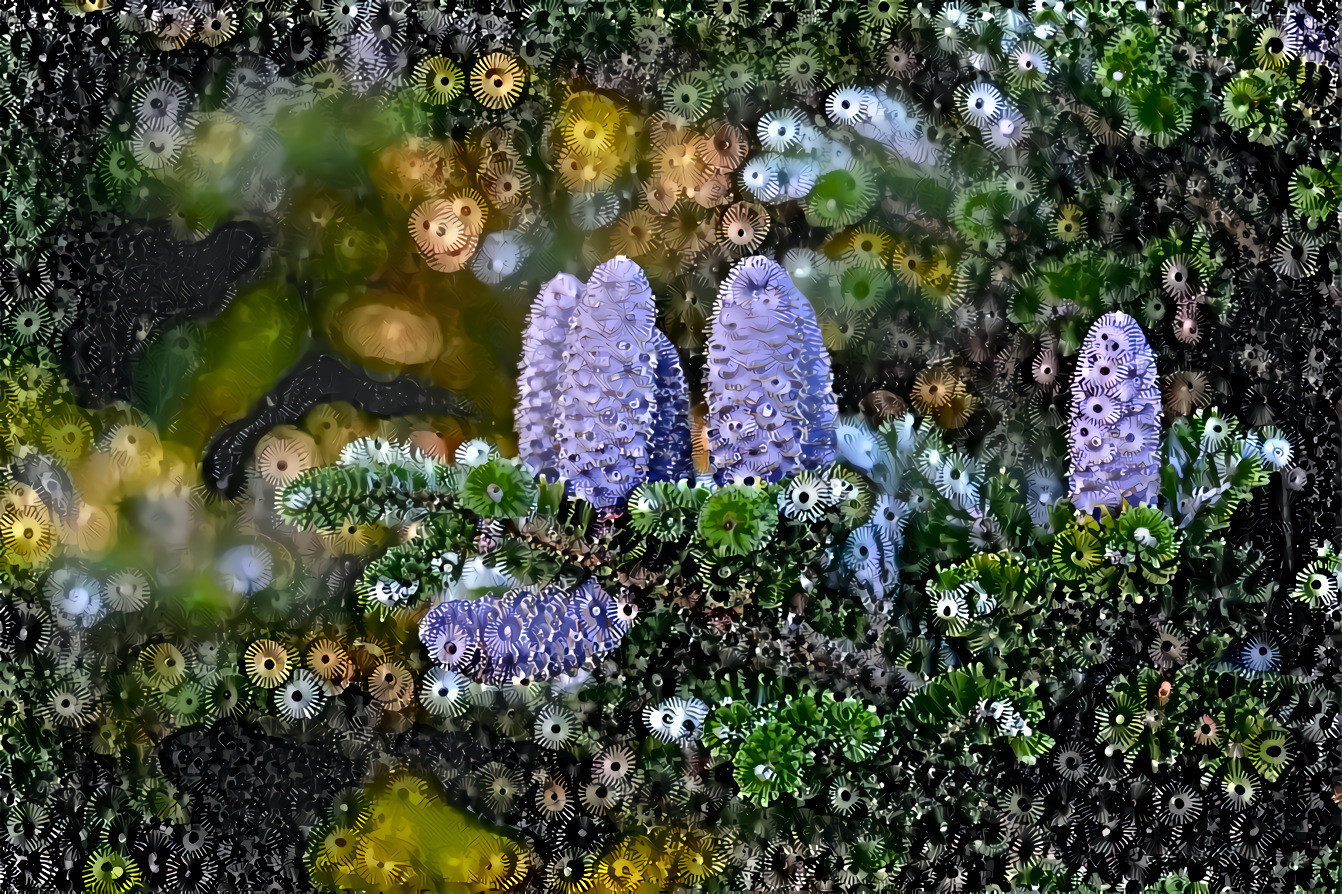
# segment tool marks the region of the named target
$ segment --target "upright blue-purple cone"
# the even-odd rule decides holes
[[[1124,499],[1131,504],[1155,503],[1159,483],[1161,416],[1161,403],[1152,351],[1139,325],[1127,314],[1115,311],[1102,316],[1092,327],[1083,343],[1072,385],[1072,416],[1070,424],[1071,469],[1070,482],[1072,502],[1086,513],[1102,506],[1117,508]]]
[[[654,415],[649,470],[652,478],[677,480],[694,478],[694,470],[692,461],[688,390],[678,354],[670,339],[659,330],[654,330],[653,345],[656,351],[656,410]]]
[[[602,508],[618,505],[632,488],[648,478],[653,456],[653,433],[658,404],[658,355],[654,333],[655,305],[650,286],[640,266],[621,255],[596,267],[574,309],[564,351],[557,402],[558,470],[571,483],[574,495]]]
[[[583,283],[571,274],[559,273],[544,286],[533,303],[523,337],[523,348],[518,380],[519,399],[515,409],[515,421],[520,457],[539,473],[553,478],[558,472],[558,420],[557,403],[566,342],[575,307],[586,291]]]
[[[823,465],[834,460],[835,451],[834,430],[837,412],[829,360],[812,307],[777,262],[755,255],[736,264],[721,287],[717,308],[710,327],[707,365],[708,445],[715,476],[720,483],[754,478],[775,482],[796,469]]]

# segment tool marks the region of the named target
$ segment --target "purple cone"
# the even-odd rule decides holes
[[[519,399],[514,412],[520,457],[540,474],[555,476],[558,468],[558,446],[556,400],[560,385],[559,380],[564,361],[564,348],[574,310],[586,287],[575,277],[561,272],[545,285],[533,304],[523,336],[523,351],[518,381]]]
[[[752,477],[775,482],[796,469],[825,465],[834,459],[834,427],[837,414],[828,355],[823,345],[813,308],[777,263],[757,255],[737,263],[724,282],[709,334],[707,398],[709,410],[707,434],[711,461],[720,484]]]
[[[668,337],[659,330],[654,330],[653,339],[657,360],[656,410],[653,421],[650,463],[652,478],[678,480],[693,478],[688,392],[678,353]]]
[[[1161,407],[1153,355],[1142,330],[1132,317],[1118,311],[1103,315],[1091,328],[1082,346],[1079,363],[1072,382],[1072,413],[1070,425],[1071,466],[1070,481],[1072,503],[1087,513],[1101,506],[1117,508],[1124,499],[1131,504],[1154,503],[1159,486]]]
[[[656,352],[652,344],[655,308],[650,286],[638,265],[622,256],[599,265],[593,272],[584,295],[576,307],[568,335],[557,401],[560,473],[571,482],[575,495],[601,507],[617,505],[629,490],[647,478],[650,459],[650,438],[656,401]]]
[[[432,660],[479,682],[498,685],[521,678],[546,679],[588,667],[618,646],[629,627],[618,603],[595,583],[589,580],[569,593],[557,587],[515,589],[499,597],[477,600],[452,600],[431,608],[420,623],[420,636]]]
[[[516,414],[520,455],[540,472],[554,472],[570,481],[574,495],[602,508],[619,505],[631,489],[649,478],[683,478],[691,474],[687,389],[677,353],[667,338],[654,327],[655,305],[647,278],[637,264],[622,255],[597,266],[585,288],[572,277],[560,274],[543,289],[532,308],[519,378],[520,399]]]

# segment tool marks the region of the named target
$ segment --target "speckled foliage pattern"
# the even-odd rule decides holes
[[[316,891],[593,894],[970,894],[1333,894],[1342,888],[1342,85],[1337,2],[1285,0],[9,0],[0,23],[0,892],[188,893]]]

